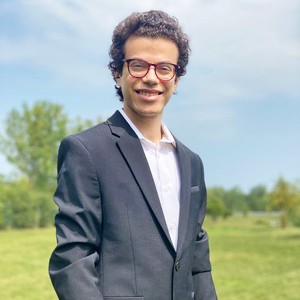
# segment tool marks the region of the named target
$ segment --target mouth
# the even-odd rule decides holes
[[[136,90],[136,93],[140,95],[148,97],[157,96],[162,94],[162,92],[154,90]]]

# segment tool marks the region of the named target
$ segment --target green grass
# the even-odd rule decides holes
[[[219,221],[214,225],[207,220],[206,226],[210,236],[211,258],[213,266],[213,275],[217,291],[220,299],[229,300],[272,300],[276,299],[293,300],[300,299],[300,228],[288,228],[284,229],[276,228],[270,226],[272,219],[259,217],[233,217],[228,220]]]
[[[18,230],[0,231],[0,299],[11,300],[52,300],[57,298],[51,284],[48,274],[48,261],[51,253],[55,245],[55,237],[54,228],[49,229],[29,230]]]
[[[213,266],[213,276],[220,300],[270,300],[276,299],[293,300],[300,299],[300,228],[288,228],[284,230],[270,226],[270,217],[234,217],[213,223],[207,218],[205,226],[210,235],[211,258]],[[55,245],[55,237],[54,228],[49,229],[0,231],[0,299],[11,300],[57,300],[48,275],[48,259]]]

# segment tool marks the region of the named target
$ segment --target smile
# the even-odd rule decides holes
[[[138,94],[149,97],[154,96],[156,96],[162,94],[162,92],[154,91],[147,91],[140,90],[136,91]]]

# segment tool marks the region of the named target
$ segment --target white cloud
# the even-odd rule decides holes
[[[177,17],[191,39],[192,51],[191,62],[188,70],[191,75],[183,84],[185,90],[197,87],[197,94],[189,93],[195,110],[199,95],[205,101],[218,101],[223,103],[225,116],[233,116],[228,113],[229,108],[224,103],[233,101],[260,100],[273,93],[283,93],[289,97],[299,96],[298,82],[300,75],[300,42],[297,27],[297,13],[300,3],[296,0],[242,0],[214,1],[210,0],[162,1],[154,0],[145,2],[139,1],[122,1],[112,0],[105,3],[98,0],[62,0],[58,1],[46,0],[19,0],[5,3],[3,10],[15,18],[19,18],[23,27],[23,35],[15,37],[4,36],[0,39],[1,47],[0,61],[34,66],[50,73],[55,82],[64,83],[77,82],[96,87],[111,83],[106,66],[111,35],[115,25],[132,11],[142,11],[155,8],[164,10]]]
[[[289,88],[293,90],[297,89],[294,78],[299,75],[300,63],[300,45],[297,25],[297,8],[300,4],[295,1],[273,1],[216,1],[211,5],[202,6],[202,10],[192,10],[190,18],[200,20],[196,22],[192,22],[188,25],[194,50],[193,59],[199,68],[217,69],[222,74],[222,78],[232,78],[233,82],[238,82],[242,77],[250,82],[254,80],[258,86],[264,85],[264,89],[279,89],[278,84],[284,79],[290,78],[290,85],[284,84],[283,89]]]

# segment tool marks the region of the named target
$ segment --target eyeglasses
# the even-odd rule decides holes
[[[154,66],[155,73],[158,79],[162,81],[169,81],[176,75],[179,68],[180,68],[178,65],[170,63],[165,62],[161,62],[157,64],[147,63],[149,62],[139,59],[128,59],[123,61],[127,63],[127,65],[129,74],[133,77],[138,78],[142,78],[147,75],[151,66]]]

